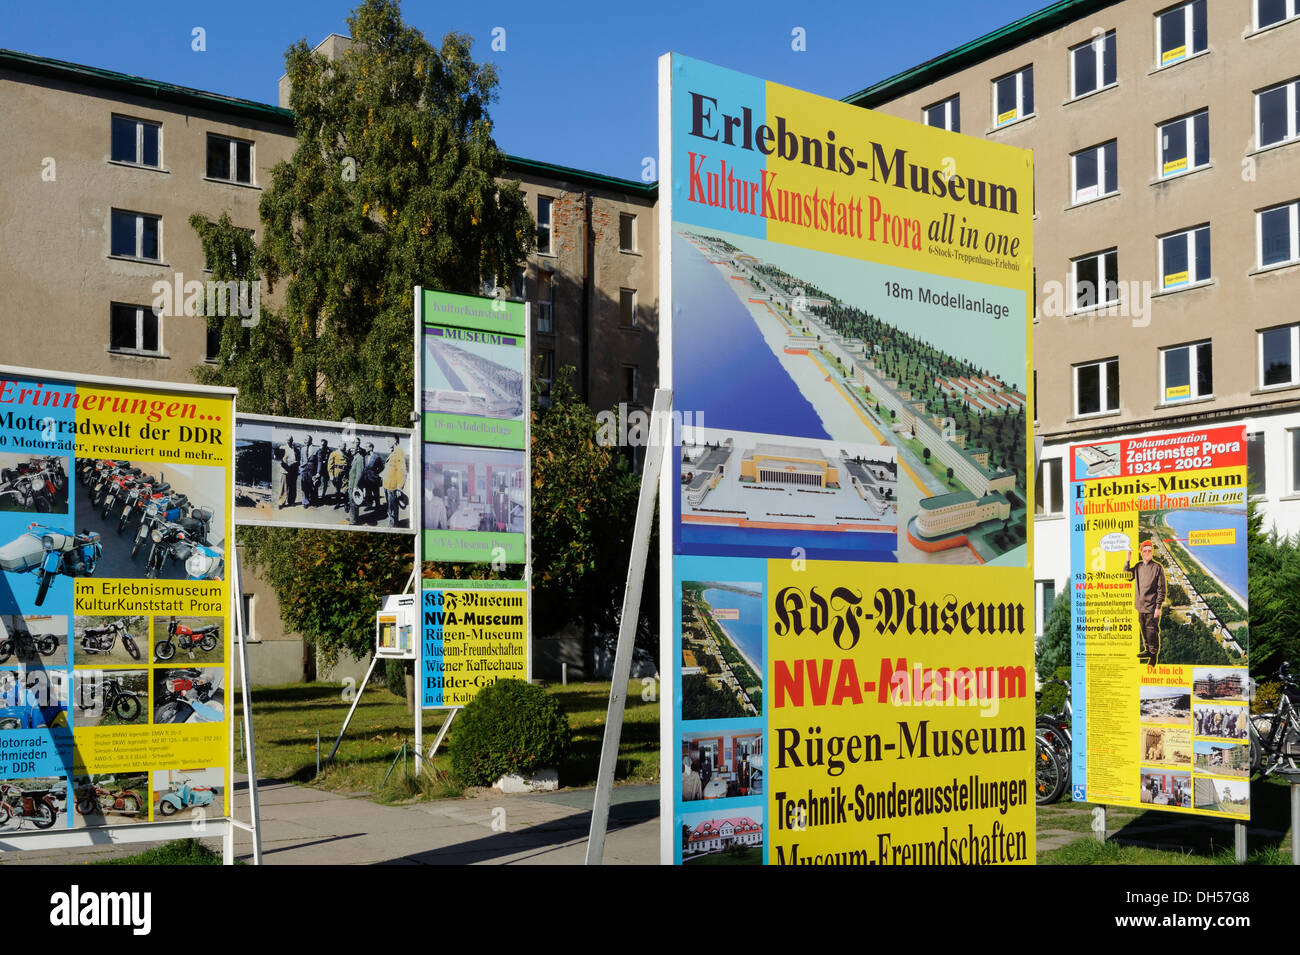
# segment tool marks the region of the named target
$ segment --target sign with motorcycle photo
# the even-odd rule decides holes
[[[234,391],[130,382],[0,367],[0,839],[8,840],[24,830],[67,830],[166,821],[218,819],[228,815],[230,725],[225,684],[230,655],[230,604],[225,555],[232,526]]]
[[[344,422],[330,422],[240,414],[235,422],[235,520],[241,525],[372,531],[413,534],[411,463],[414,439],[412,430]]]

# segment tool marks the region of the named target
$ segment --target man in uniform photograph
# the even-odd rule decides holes
[[[1154,560],[1154,543],[1148,539],[1142,541],[1139,548],[1141,559],[1137,565],[1131,566],[1131,550],[1127,551],[1124,570],[1135,581],[1134,603],[1138,616],[1142,645],[1138,655],[1138,660],[1149,666],[1157,665],[1160,645],[1159,622],[1166,593],[1166,584],[1163,566]]]

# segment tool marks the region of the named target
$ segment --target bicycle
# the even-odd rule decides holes
[[[1296,771],[1300,763],[1300,685],[1289,664],[1284,662],[1277,672],[1282,684],[1277,713],[1251,714],[1248,725],[1250,742],[1250,765],[1252,777],[1261,771],[1264,777],[1279,771]]]
[[[1036,787],[1038,804],[1048,804],[1057,800],[1068,787],[1072,758],[1072,741],[1070,725],[1072,719],[1071,688],[1068,682],[1058,679],[1045,681],[1044,686],[1057,683],[1066,689],[1062,708],[1058,711],[1037,716],[1035,725],[1036,741]],[[1039,751],[1046,751],[1053,759],[1045,759]],[[1036,691],[1036,699],[1041,701],[1042,691]]]

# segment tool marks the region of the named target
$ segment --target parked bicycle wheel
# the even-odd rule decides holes
[[[1059,799],[1066,786],[1066,774],[1059,752],[1040,734],[1036,735],[1035,766],[1036,802],[1040,805],[1049,804]]]

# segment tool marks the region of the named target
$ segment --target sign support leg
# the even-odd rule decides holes
[[[672,394],[669,389],[656,389],[651,419],[650,442],[642,478],[620,624],[616,655],[586,856],[586,865],[602,865],[609,809],[625,706],[625,701],[637,626],[658,483],[667,445],[671,445],[672,437],[669,422]]]
[[[380,658],[377,654],[373,656],[365,677],[358,688],[346,718],[327,761],[327,765],[332,763],[338,748],[359,703],[362,694],[371,677]]]
[[[247,621],[243,618],[242,579],[238,549],[233,548],[231,585],[234,604],[241,679],[241,701],[250,813],[250,822],[247,828],[251,835],[253,844],[253,861],[256,866],[262,864],[260,824],[260,809],[251,698],[246,635]],[[228,864],[233,864],[233,823],[228,827],[227,839],[230,847],[230,857],[226,860]],[[231,745],[233,752],[233,734]]]

